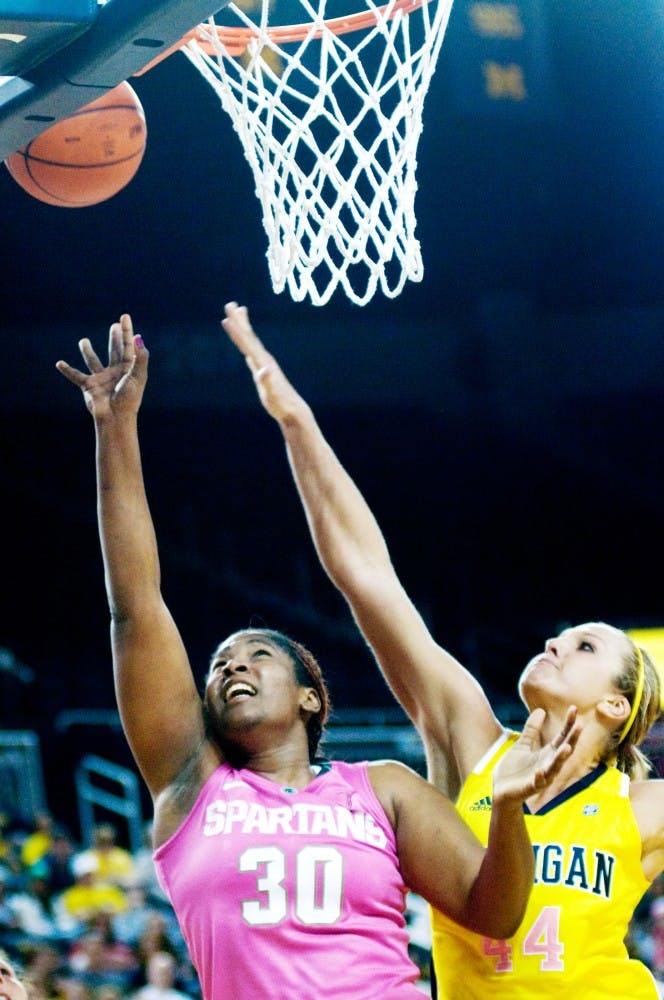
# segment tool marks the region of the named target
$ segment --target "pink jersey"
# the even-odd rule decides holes
[[[421,1000],[422,994],[414,985],[418,971],[407,955],[408,937],[403,914],[406,888],[400,873],[393,830],[370,784],[366,764],[331,763],[302,791],[287,789],[250,771],[221,765],[205,783],[191,812],[176,833],[154,853],[158,877],[176,912],[206,1000]]]

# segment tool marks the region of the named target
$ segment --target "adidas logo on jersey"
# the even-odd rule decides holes
[[[476,801],[469,807],[469,811],[491,811],[491,796],[486,796]]]

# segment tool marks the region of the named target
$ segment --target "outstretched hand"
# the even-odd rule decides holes
[[[577,707],[570,707],[562,727],[551,743],[543,744],[541,731],[546,717],[545,711],[539,707],[530,715],[519,738],[514,745],[503,757],[494,771],[493,797],[525,801],[530,796],[550,785],[564,763],[573,752],[582,728],[576,723]]]
[[[226,318],[221,321],[222,327],[231,340],[244,356],[253,377],[261,403],[270,415],[277,421],[282,421],[304,405],[304,401],[288,380],[274,358],[265,348],[253,329],[249,320],[247,308],[231,301],[225,307]]]
[[[147,380],[148,352],[139,336],[134,335],[131,317],[125,314],[110,327],[108,349],[109,361],[107,366],[103,365],[87,338],[79,341],[79,349],[88,369],[87,374],[61,360],[56,363],[56,368],[71,382],[82,390],[87,408],[96,420],[118,412],[138,412]]]

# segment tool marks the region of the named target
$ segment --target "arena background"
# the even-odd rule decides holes
[[[0,610],[0,721],[5,729],[35,729],[41,742],[49,805],[59,818],[76,824],[72,771],[83,751],[129,764],[123,737],[108,725],[66,727],[62,712],[114,709],[105,596],[96,534],[92,427],[78,394],[53,368],[59,356],[77,362],[77,338],[88,335],[104,351],[109,322],[129,310],[151,351],[151,376],[141,421],[146,478],[161,546],[164,590],[200,675],[218,638],[258,617],[309,644],[324,664],[340,717],[350,710],[392,709],[393,703],[342,602],[318,567],[289,475],[279,433],[259,407],[246,368],[218,331],[223,304],[232,297],[249,305],[256,327],[313,406],[328,436],[378,514],[402,578],[437,636],[478,675],[507,722],[521,719],[515,681],[528,658],[561,624],[599,617],[626,626],[664,625],[661,440],[664,417],[663,11],[660,0],[606,4],[596,0],[518,0],[517,6],[531,27],[510,57],[525,85],[490,94],[477,86],[485,42],[468,32],[468,2],[457,0],[425,110],[425,126],[419,149],[417,211],[425,274],[393,302],[378,296],[364,309],[349,305],[340,294],[321,310],[272,293],[258,206],[239,142],[209,89],[180,55],[132,82],[143,103],[149,127],[147,154],[134,181],[114,199],[90,209],[62,210],[35,202],[0,170],[2,218],[0,417],[3,583]]]

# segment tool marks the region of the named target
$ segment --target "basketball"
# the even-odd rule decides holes
[[[109,199],[125,187],[137,172],[145,151],[147,132],[144,111],[137,95],[128,82],[123,82],[72,115],[50,127],[21,149],[8,157],[4,162],[15,181],[30,195],[47,204],[70,208],[91,206]]]

